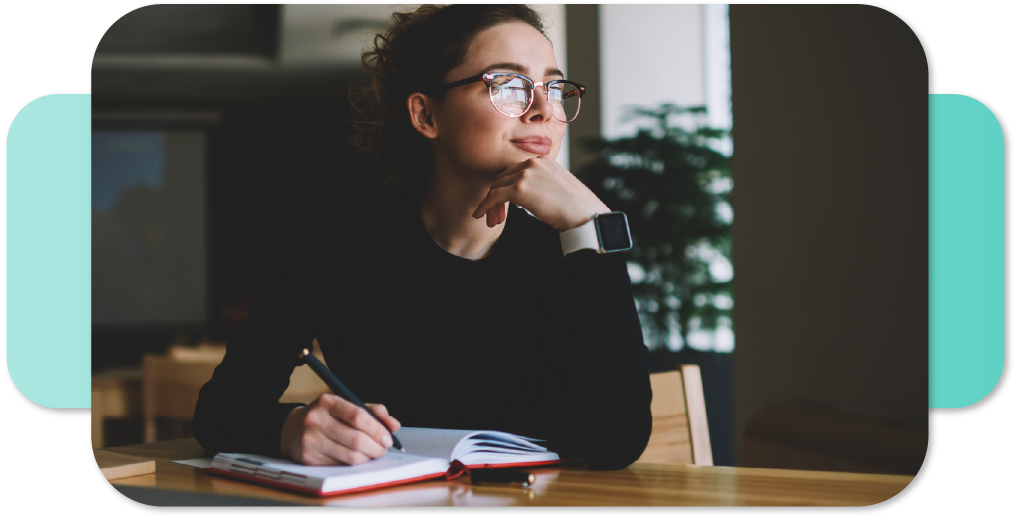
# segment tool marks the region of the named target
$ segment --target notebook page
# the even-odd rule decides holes
[[[485,450],[496,451],[506,453],[522,453],[545,452],[548,450],[538,447],[531,448],[527,446],[504,442],[499,441],[471,438],[464,441],[460,444],[460,449],[467,449],[470,451],[478,451]]]
[[[452,456],[465,464],[480,463],[488,463],[484,458],[484,454],[493,452],[507,454],[518,454],[520,462],[531,459],[530,454],[538,455],[531,460],[554,460],[540,455],[549,453],[546,448],[537,445],[531,442],[524,437],[507,434],[503,432],[485,431],[475,431],[470,437],[459,444]],[[503,457],[499,457],[498,463],[505,462]],[[468,457],[472,462],[467,462]]]
[[[455,449],[461,441],[476,432],[465,430],[454,430],[406,427],[402,427],[396,433],[404,448],[406,453],[419,456],[441,458],[446,461],[451,461]]]
[[[491,441],[507,443],[530,449],[541,451],[547,450],[543,447],[533,443],[542,441],[526,437],[509,434],[503,432],[479,431],[471,438],[482,441]]]
[[[555,452],[531,453],[506,453],[484,452],[469,452],[458,458],[460,462],[466,465],[489,464],[528,463],[532,463],[561,460]]]
[[[326,492],[373,485],[415,477],[428,474],[441,473],[447,470],[448,462],[443,459],[426,458],[389,450],[383,457],[362,464],[351,466],[306,466],[287,460],[247,454],[219,454],[212,466],[222,469],[280,481]]]
[[[322,491],[327,492],[373,485],[407,479],[430,474],[440,474],[446,472],[448,468],[448,462],[443,459],[426,458],[400,453],[396,454],[387,453],[382,457],[360,465],[344,467],[350,471],[331,475],[326,479],[322,487]]]

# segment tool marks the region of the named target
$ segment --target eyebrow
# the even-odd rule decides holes
[[[508,70],[525,75],[527,69],[518,63],[510,62],[505,62],[491,65],[482,70],[481,73],[486,73],[496,69]],[[561,70],[554,67],[549,67],[544,71],[544,76],[558,76],[564,79],[564,75]]]

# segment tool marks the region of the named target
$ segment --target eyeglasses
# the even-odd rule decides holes
[[[527,112],[532,104],[536,87],[541,86],[545,89],[547,100],[553,107],[552,113],[556,120],[567,123],[573,121],[578,114],[585,87],[574,82],[563,80],[555,80],[548,82],[534,82],[524,75],[513,73],[485,73],[475,76],[443,85],[443,90],[482,81],[488,86],[491,103],[501,113],[510,117],[519,117]]]

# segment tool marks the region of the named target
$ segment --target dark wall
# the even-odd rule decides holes
[[[349,113],[346,104],[321,102],[270,102],[251,106],[234,106],[224,111],[224,121],[217,134],[212,162],[213,175],[211,236],[215,237],[211,279],[219,282],[216,291],[220,306],[246,307],[250,302],[254,285],[269,251],[281,235],[283,228],[316,189],[340,179],[356,180],[362,178],[364,160],[354,152],[342,133],[342,123]]]
[[[252,54],[270,57],[276,53],[281,5],[157,5],[140,8],[123,15],[104,34],[97,48],[98,53],[146,53],[156,52],[179,53],[223,53]]]
[[[736,331],[734,414],[738,442],[751,415],[767,404],[805,402],[852,413],[897,419],[928,418],[928,66],[921,44],[905,23],[886,11],[868,6],[734,6],[730,7],[734,130],[734,250]]]
[[[372,167],[365,158],[355,153],[343,133],[343,123],[349,112],[346,92],[357,74],[339,70],[304,70],[291,73],[248,71],[99,68],[93,70],[93,114],[103,114],[103,127],[116,126],[162,128],[195,125],[208,131],[207,223],[208,227],[208,321],[204,324],[93,328],[93,371],[108,366],[140,363],[141,352],[163,351],[171,342],[224,341],[244,317],[265,257],[299,207],[318,188],[336,181],[364,182]],[[185,122],[194,114],[200,115],[198,124]]]
[[[601,93],[602,89],[599,44],[600,19],[599,6],[587,4],[572,4],[566,6],[566,45],[568,73],[571,78],[584,78],[579,82],[584,82],[590,87],[582,99],[581,117],[569,124],[568,133],[570,170],[579,172],[585,166],[596,160],[596,155],[588,150],[584,143],[601,137]]]

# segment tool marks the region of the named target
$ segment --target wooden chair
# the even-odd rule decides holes
[[[139,368],[110,368],[94,374],[91,379],[91,411],[93,448],[99,449],[105,447],[105,419],[123,419],[136,418],[142,416],[141,395],[141,372]]]
[[[713,465],[702,380],[699,367],[695,365],[680,365],[676,371],[654,374],[650,376],[653,395],[651,406],[653,425],[651,436],[646,449],[638,461],[670,464]]]
[[[156,417],[168,417],[178,419],[192,419],[200,389],[211,377],[215,368],[220,364],[225,353],[225,347],[203,346],[198,348],[182,347],[171,347],[166,355],[144,355],[142,362],[142,404],[145,442],[155,442],[157,438]],[[327,387],[307,365],[297,366],[291,377],[290,384],[279,402],[309,402],[329,391]],[[314,345],[315,351],[320,358],[321,354],[315,338]]]
[[[98,389],[93,385],[91,391],[91,437],[93,449],[100,449],[104,447],[105,443],[104,439],[105,435],[104,420],[105,416],[104,403],[104,397],[102,391]]]

